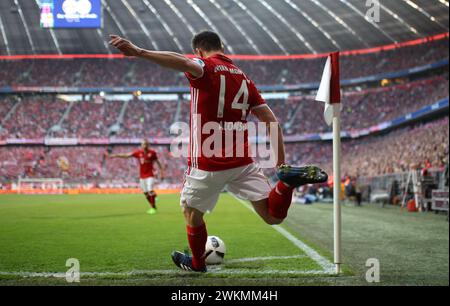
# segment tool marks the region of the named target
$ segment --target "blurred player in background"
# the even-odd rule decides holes
[[[181,195],[181,201],[187,225],[187,233],[192,256],[178,252],[172,252],[172,259],[179,268],[187,271],[206,272],[205,256],[205,246],[207,239],[207,232],[203,214],[214,209],[221,192],[225,189],[240,198],[251,202],[255,210],[267,224],[281,224],[286,217],[292,200],[293,189],[303,185],[326,182],[329,176],[316,166],[292,167],[285,165],[285,151],[281,126],[270,108],[259,93],[255,85],[224,53],[224,47],[218,34],[210,31],[204,31],[193,37],[192,46],[197,58],[191,59],[173,52],[150,51],[139,48],[126,39],[112,34],[110,44],[119,49],[124,55],[144,58],[163,67],[184,72],[191,85],[191,131],[190,152],[184,186]],[[276,125],[278,132],[277,142],[275,150],[277,174],[280,180],[273,190],[267,179],[258,165],[254,162],[249,153],[248,131],[243,132],[239,127],[246,127],[247,117],[250,112],[268,126]],[[221,155],[209,157],[200,150],[210,135],[202,134],[205,124],[214,123],[222,127],[220,136],[225,137],[225,126],[233,126],[233,134],[243,133],[243,143],[225,144]],[[196,124],[200,115],[202,124]],[[236,152],[242,149],[243,157]],[[231,158],[227,153],[232,151]]]
[[[158,159],[156,151],[150,149],[149,143],[146,139],[142,141],[141,148],[135,151],[127,154],[114,154],[107,156],[110,158],[122,158],[126,159],[130,158],[134,158],[138,160],[140,169],[140,185],[143,192],[151,207],[147,212],[147,213],[152,215],[157,213],[156,206],[156,199],[157,195],[154,189],[155,176],[154,173],[154,163],[156,163],[159,168],[160,180],[163,180],[164,174],[162,165]]]

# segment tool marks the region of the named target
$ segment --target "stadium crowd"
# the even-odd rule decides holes
[[[171,125],[174,121],[177,113],[178,103],[177,101],[150,101],[134,100],[136,101],[131,101],[127,107],[125,115],[122,124],[122,128],[116,136],[120,138],[136,138],[143,137],[140,135],[147,135],[147,137],[166,137],[170,134],[169,129]],[[188,104],[186,101],[184,104]]]
[[[0,147],[0,183],[15,182],[18,177],[41,178],[57,177],[64,178],[67,183],[89,182],[95,184],[103,183],[119,186],[125,186],[137,183],[138,173],[136,161],[132,160],[114,160],[105,158],[107,154],[116,153],[132,152],[138,146],[118,146],[114,147],[96,146],[70,147],[17,147]],[[407,171],[413,166],[421,168],[442,168],[448,162],[449,150],[449,117],[432,122],[400,129],[385,135],[368,137],[363,139],[343,141],[343,156],[342,167],[347,175],[354,177],[371,176]],[[294,164],[317,164],[322,166],[331,173],[332,165],[332,152],[331,143],[314,142],[286,144],[287,162]],[[173,158],[167,146],[156,146],[155,149],[165,169],[166,183],[181,185],[187,162],[182,158]],[[274,174],[270,170],[267,174]]]
[[[6,120],[1,121],[2,132],[0,133],[0,137],[29,139],[45,137],[49,131],[51,127],[58,123],[62,117],[67,107],[66,103],[62,103],[53,96],[44,96],[36,95],[21,99],[21,98],[16,99],[16,103],[18,103],[12,115],[8,118],[1,117]],[[11,98],[5,98],[10,101]],[[3,99],[1,99],[1,104],[3,103]]]
[[[103,138],[109,135],[110,129],[117,121],[121,110],[123,106],[123,103],[119,101],[102,101],[102,103],[97,103],[90,101],[81,101],[79,102],[75,102],[70,111],[67,118],[63,122],[60,131],[53,136],[56,136],[70,138]]]
[[[371,136],[361,139],[344,141],[342,147],[342,168],[347,176],[357,177],[372,176],[409,171],[413,167],[422,168],[443,168],[448,161],[449,151],[449,117],[428,123],[404,128],[379,136]],[[328,172],[332,173],[332,148],[331,143],[318,143],[310,142],[306,143],[287,144],[287,160],[295,164],[322,164]]]
[[[69,102],[67,97],[52,95],[0,95],[0,144],[7,139],[37,139],[49,136],[54,137],[87,139],[168,137],[170,125],[178,121],[189,122],[189,100],[150,101],[135,97],[127,101],[96,96],[90,97],[86,100]],[[15,182],[18,177],[41,178],[60,177],[69,183],[80,183],[122,185],[137,184],[138,171],[134,160],[113,160],[106,158],[108,154],[130,152],[137,148],[133,146],[98,146],[57,147],[41,146],[0,146],[0,184]],[[164,86],[187,85],[184,76],[130,59],[112,60],[87,60],[64,60],[64,66],[57,61],[43,60],[0,61],[0,86]],[[430,123],[398,129],[388,134],[343,142],[343,169],[351,176],[371,176],[406,171],[413,165],[423,168],[441,167],[448,162],[449,121],[448,117]],[[409,113],[448,97],[448,71],[439,76],[432,76],[407,82],[396,80],[394,85],[375,88],[353,88],[343,92],[344,107],[342,117],[343,130],[351,130],[367,128]],[[448,40],[372,54],[346,56],[342,57],[342,78],[351,78],[410,68],[448,58]],[[331,131],[323,119],[323,104],[314,101],[314,96],[298,94],[284,99],[267,99],[269,104],[282,124],[287,135],[296,135]],[[258,85],[297,84],[301,82],[317,82],[322,75],[323,59],[305,60],[237,62]],[[294,164],[318,164],[331,171],[332,152],[330,143],[316,142],[287,144],[287,162]],[[167,183],[181,185],[186,164],[184,159],[172,157],[168,147],[157,145],[156,150],[165,169]],[[375,67],[367,63],[378,63]]]
[[[189,123],[189,101],[146,101],[135,98],[128,102],[92,99],[87,101],[67,102],[50,95],[35,95],[16,99],[10,97],[0,98],[0,119],[0,139],[15,138],[42,138],[46,136],[69,138],[107,138],[113,136],[119,138],[165,137],[170,136],[170,126],[176,121]],[[367,128],[409,113],[448,97],[449,87],[447,78],[442,76],[387,87],[371,88],[358,91],[353,90],[344,93],[344,108],[342,116],[343,130],[351,130]],[[330,131],[323,119],[323,104],[316,102],[312,96],[292,96],[286,99],[267,100],[269,104],[284,127],[286,135],[295,135]],[[6,114],[18,103],[14,112],[5,120]]]
[[[135,184],[139,175],[138,165],[136,160],[107,159],[108,154],[133,152],[139,146],[119,146],[115,147],[93,146],[55,147],[40,146],[30,147],[17,146],[15,147],[0,147],[0,183],[16,182],[18,177],[37,178],[63,178],[66,183],[81,183],[121,185],[123,186]],[[165,180],[169,183],[178,183],[184,172],[184,160],[171,158],[171,154],[168,147],[159,146],[151,148],[157,151],[158,157],[165,168],[167,174]]]
[[[184,76],[178,73],[159,68],[151,63],[130,59],[79,59],[71,60],[65,59],[63,60],[30,60],[0,61],[0,87],[7,86],[63,86],[74,87],[135,86],[142,87],[171,86],[188,86],[187,82]],[[346,79],[397,71],[432,63],[448,58],[448,40],[441,40],[417,46],[407,47],[376,53],[359,55],[343,56],[341,60],[342,79]],[[236,64],[259,85],[292,84],[318,82],[321,78],[324,59],[284,60],[243,61],[237,60]]]
[[[442,76],[389,87],[384,87],[344,93],[343,97],[342,128],[347,131],[366,128],[385,122],[410,113],[416,111],[425,106],[430,105],[444,98],[448,98],[449,88],[448,78]],[[291,135],[324,132],[329,131],[329,127],[323,123],[323,104],[315,102],[313,97],[300,97],[295,98],[298,100],[296,104],[299,108],[292,124],[286,130],[286,134]],[[317,118],[317,120],[304,120],[305,117],[310,118]]]

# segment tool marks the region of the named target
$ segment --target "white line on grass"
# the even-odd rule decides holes
[[[297,247],[302,250],[305,254],[316,262],[323,269],[323,273],[328,274],[335,274],[335,268],[333,264],[327,259],[322,256],[316,251],[304,243],[296,237],[282,227],[278,225],[274,225],[273,228],[290,241]],[[244,206],[256,214],[252,206],[246,202],[236,197],[237,202],[238,201]]]
[[[225,264],[239,263],[248,262],[262,261],[275,260],[297,259],[301,258],[305,258],[307,256],[299,255],[295,255],[291,256],[273,256],[263,257],[243,258],[237,259],[225,260]]]
[[[304,271],[298,270],[272,270],[256,271],[253,269],[228,269],[224,270],[220,267],[213,267],[209,269],[207,274],[220,275],[323,275],[325,271],[319,270],[308,270]],[[179,270],[136,270],[138,271],[118,272],[80,272],[80,277],[90,278],[113,277],[122,277],[143,276],[152,275],[150,276],[161,275],[184,275],[192,273]],[[67,273],[61,272],[0,272],[0,276],[30,278],[65,278]]]
[[[321,275],[326,274],[321,270],[272,270],[256,271],[253,269],[234,269],[225,267],[227,264],[251,262],[275,260],[284,260],[306,258],[304,255],[293,255],[291,256],[277,256],[257,257],[233,259],[225,261],[224,265],[212,266],[208,267],[208,273],[218,275],[288,275]],[[188,273],[180,270],[135,270],[137,271],[113,272],[80,272],[80,277],[92,278],[99,277],[126,277],[152,275],[182,275]],[[0,271],[0,276],[18,277],[27,278],[65,278],[66,274],[63,272],[6,272]]]

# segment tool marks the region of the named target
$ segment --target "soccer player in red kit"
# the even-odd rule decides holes
[[[285,156],[282,130],[274,114],[259,93],[255,85],[224,53],[224,47],[218,34],[210,31],[203,31],[193,38],[192,45],[196,58],[192,59],[173,52],[150,51],[139,48],[126,39],[112,35],[110,43],[126,55],[144,58],[164,67],[184,72],[191,85],[191,115],[190,146],[187,171],[180,201],[185,215],[187,234],[192,256],[178,252],[172,252],[172,259],[179,268],[187,271],[206,272],[205,257],[205,246],[207,239],[207,231],[203,216],[214,209],[220,194],[224,188],[241,199],[250,201],[261,218],[270,225],[282,223],[286,216],[292,200],[292,195],[295,188],[307,184],[326,182],[328,177],[324,171],[315,166],[293,167],[285,165]],[[276,170],[280,180],[273,189],[260,168],[248,154],[248,133],[245,129],[247,117],[250,112],[268,126],[276,125],[278,133]],[[212,155],[202,151],[210,135],[203,135],[204,130],[217,125],[225,139],[227,129],[232,129],[234,134],[243,133],[242,142],[239,147],[235,140],[230,144],[225,142],[225,147],[220,151]]]
[[[109,156],[109,158],[134,158],[139,161],[140,173],[140,185],[143,192],[151,207],[147,212],[147,213],[152,215],[156,213],[156,199],[157,195],[154,190],[154,182],[155,178],[154,173],[154,162],[158,165],[160,173],[160,179],[163,179],[163,168],[161,164],[158,159],[156,151],[150,149],[149,142],[146,140],[144,140],[141,145],[141,149],[135,151],[127,154],[114,154]]]

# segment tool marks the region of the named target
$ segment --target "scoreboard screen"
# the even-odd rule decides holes
[[[101,0],[41,0],[41,14],[40,23],[42,28],[102,28],[102,9]]]

